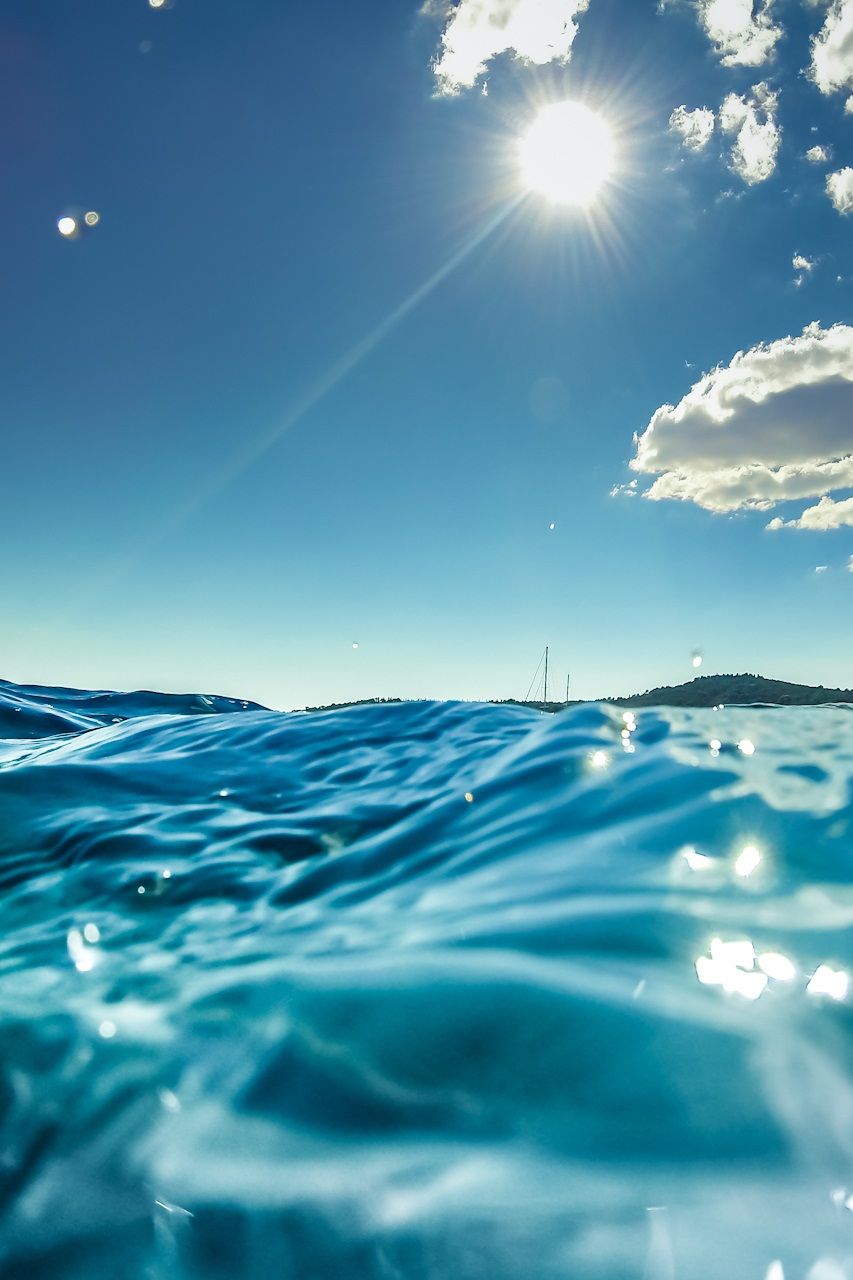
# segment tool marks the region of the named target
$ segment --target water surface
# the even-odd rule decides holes
[[[518,707],[420,703],[287,715],[224,699],[38,690],[0,685],[0,1273],[11,1280],[223,1280],[238,1277],[314,1280],[839,1280],[853,1271],[853,1108],[850,1008],[844,983],[851,957],[853,839],[851,710],[840,708],[641,710],[633,721],[612,707],[582,706],[553,717]]]

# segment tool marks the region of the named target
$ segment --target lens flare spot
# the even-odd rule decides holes
[[[77,234],[78,226],[76,219],[70,216],[63,216],[58,219],[57,224],[57,228],[60,234],[66,238],[72,238]]]

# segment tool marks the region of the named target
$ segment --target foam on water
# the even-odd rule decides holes
[[[282,715],[230,700],[26,689],[0,684],[0,1274],[32,1280],[218,1280],[233,1277],[384,1280],[833,1280],[853,1274],[853,1097],[849,1068],[853,836],[851,716],[849,709],[640,710],[634,723],[612,707],[585,706],[551,717],[521,708],[450,704],[372,706],[312,715]]]

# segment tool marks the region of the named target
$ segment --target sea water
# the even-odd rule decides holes
[[[853,720],[847,708],[623,711],[591,704],[549,716],[524,707],[429,703],[366,706],[317,714],[280,714],[228,699],[81,693],[0,686],[0,1272],[6,1280],[268,1280],[833,1280],[853,1276],[853,1108],[850,992],[853,844]]]

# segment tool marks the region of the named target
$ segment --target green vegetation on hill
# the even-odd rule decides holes
[[[853,691],[811,686],[770,679],[751,674],[705,676],[699,677],[679,686],[658,688],[624,698],[611,700],[627,706],[667,705],[691,707],[711,707],[722,704],[818,705],[832,703],[853,703]]]
[[[681,685],[661,687],[620,698],[607,698],[600,701],[628,707],[653,706],[711,707],[722,705],[795,705],[812,706],[836,703],[853,703],[853,691],[804,685],[748,674],[701,676]],[[498,705],[517,705],[555,712],[567,706],[580,705],[579,701],[569,702],[524,702],[515,699],[493,700]],[[351,706],[397,703],[405,700],[395,698],[373,698],[355,702],[334,704],[326,707],[307,707],[306,711],[333,710]]]
[[[847,690],[805,685],[767,678],[751,674],[700,676],[684,684],[654,688],[643,693],[622,697],[606,698],[601,701],[628,707],[655,706],[712,707],[720,705],[796,705],[812,706],[839,703],[853,703],[853,690]],[[546,710],[558,711],[566,703],[528,704]]]

